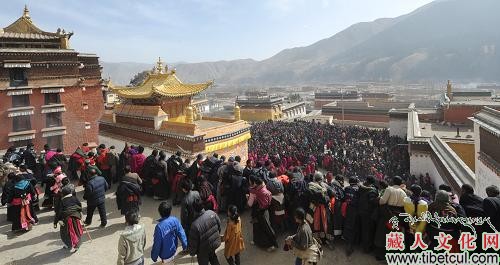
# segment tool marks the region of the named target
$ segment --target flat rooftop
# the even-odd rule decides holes
[[[206,129],[221,126],[229,124],[225,122],[224,122],[209,120],[197,120],[193,122],[201,129]]]
[[[473,140],[474,134],[473,126],[449,126],[445,124],[437,123],[420,122],[420,131],[422,137],[432,137],[436,135],[440,138],[452,139],[459,140]],[[456,137],[457,133],[457,127],[459,128],[460,133],[460,137]]]
[[[450,103],[450,105],[473,105],[492,106],[500,106],[500,101],[496,101],[489,99],[470,99],[468,100],[460,98],[456,99],[454,98]]]

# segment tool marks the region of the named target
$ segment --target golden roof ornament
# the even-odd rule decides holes
[[[161,57],[158,57],[158,61],[154,70],[154,73],[157,74],[163,74],[164,72],[163,62],[161,61]]]
[[[23,13],[23,18],[25,18],[31,20],[29,11],[27,5],[25,5]]]

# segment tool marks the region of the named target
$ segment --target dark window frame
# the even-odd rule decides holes
[[[62,113],[60,112],[53,112],[51,113],[47,113],[46,116],[46,128],[57,127],[63,126],[62,125]]]
[[[22,107],[29,107],[30,105],[30,99],[29,94],[24,94],[26,95],[12,95],[12,106],[13,108]]]
[[[10,86],[27,86],[28,84],[28,80],[27,69],[25,68],[10,68],[9,71],[10,82]]]
[[[45,105],[61,104],[61,100],[60,95],[59,93],[46,93],[44,97]]]
[[[14,132],[27,131],[32,129],[31,124],[31,119],[30,115],[21,115],[23,116],[18,116],[12,117],[13,127],[12,127]]]

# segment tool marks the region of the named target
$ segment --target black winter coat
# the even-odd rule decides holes
[[[496,196],[498,197],[488,197],[483,200],[483,208],[485,213],[487,217],[489,217],[492,224],[496,229],[497,231],[500,230],[500,196]]]
[[[219,218],[217,214],[210,210],[206,210],[201,213],[198,217],[192,224],[189,232],[188,245],[188,250],[190,255],[207,256],[211,253],[215,251],[221,244],[221,223]]]
[[[88,205],[92,205],[95,206],[105,202],[105,192],[109,189],[108,185],[106,181],[103,177],[99,176],[95,176],[89,180],[85,186],[84,197],[85,200],[87,200]]]
[[[371,216],[374,210],[377,209],[378,205],[378,193],[377,189],[373,186],[368,186],[360,185],[359,190],[359,200],[358,211],[359,213],[364,215],[365,216]]]
[[[121,181],[116,191],[116,195],[117,209],[121,210],[121,214],[125,214],[129,211],[131,207],[138,207],[141,203],[141,187],[136,183],[125,181]],[[135,201],[128,201],[129,196],[134,196],[138,199]]]

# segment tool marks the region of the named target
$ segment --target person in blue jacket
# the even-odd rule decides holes
[[[170,216],[172,207],[170,203],[166,202],[161,202],[158,209],[161,218],[155,228],[153,246],[151,252],[151,258],[155,263],[159,259],[164,264],[174,264],[174,260],[178,243],[178,239],[180,239],[183,250],[187,250],[187,240],[185,232],[181,225],[179,220],[175,216]]]

